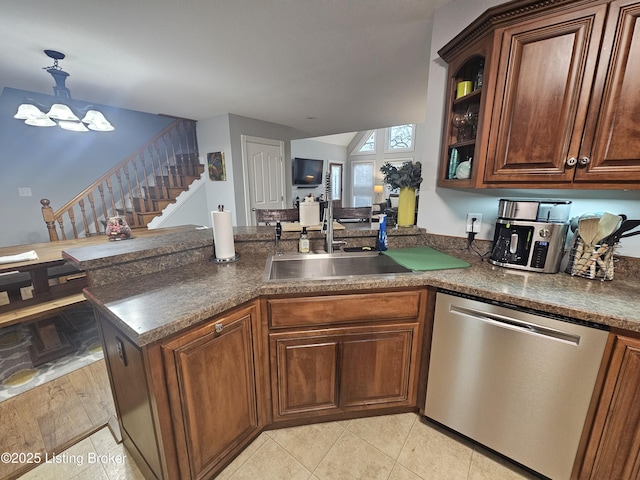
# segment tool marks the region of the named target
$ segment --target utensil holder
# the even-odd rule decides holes
[[[565,272],[574,276],[578,276],[591,279],[610,280],[614,279],[614,266],[615,262],[614,255],[617,245],[597,244],[599,245],[588,245],[577,235],[569,254],[569,260]]]

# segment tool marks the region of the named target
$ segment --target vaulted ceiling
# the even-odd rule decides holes
[[[53,80],[42,68],[53,63],[42,51],[49,48],[67,54],[59,65],[71,75],[66,83],[75,99],[152,113],[161,113],[200,120],[228,112],[299,129],[301,136],[319,136],[424,120],[432,17],[434,9],[450,0],[82,0],[0,0],[0,85],[52,95]]]

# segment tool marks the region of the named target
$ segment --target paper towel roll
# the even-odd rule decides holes
[[[300,202],[299,209],[299,221],[302,226],[309,226],[318,225],[320,222],[319,203],[314,201],[312,202],[305,202]]]
[[[211,211],[215,252],[216,259],[230,259],[235,257],[235,253],[233,231],[231,213],[230,211]]]

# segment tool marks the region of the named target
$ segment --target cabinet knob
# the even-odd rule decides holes
[[[566,166],[569,167],[575,167],[578,162],[577,158],[573,157],[571,157],[566,160]]]
[[[217,333],[221,333],[223,331],[224,327],[225,326],[221,323],[217,323],[219,324],[215,324],[215,332]]]
[[[582,157],[578,160],[578,164],[583,167],[588,165],[590,162],[590,158],[585,156],[583,157]]]

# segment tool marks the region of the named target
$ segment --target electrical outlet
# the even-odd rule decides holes
[[[479,233],[481,228],[482,220],[482,214],[478,213],[468,213],[466,219],[466,233]]]

